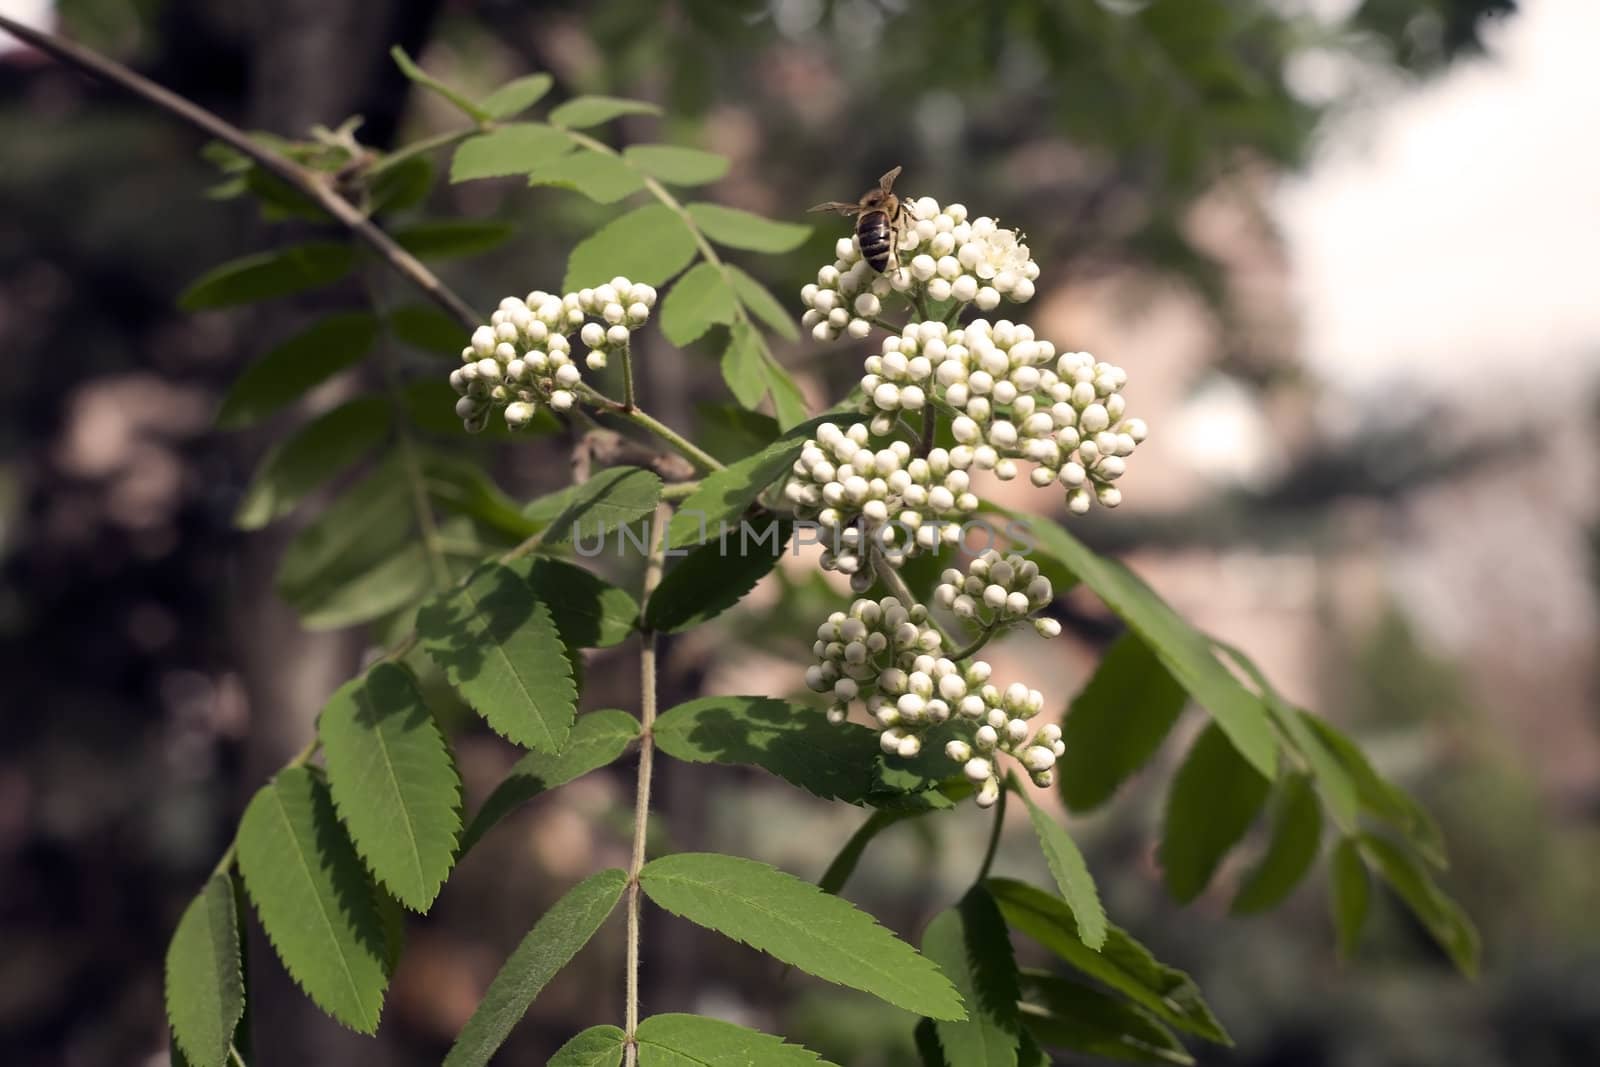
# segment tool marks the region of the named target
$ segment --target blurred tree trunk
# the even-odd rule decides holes
[[[364,142],[385,146],[394,139],[409,87],[387,55],[392,44],[419,52],[435,15],[438,0],[256,0],[250,9],[247,42],[249,83],[247,126],[299,138],[316,122],[332,127],[354,113],[366,118],[358,134]],[[245,539],[238,558],[231,628],[253,718],[243,776],[248,791],[257,787],[303,747],[312,734],[315,715],[328,694],[357,670],[363,642],[357,633],[307,634],[271,586],[273,570],[291,531],[279,529]],[[257,930],[251,948],[252,1011],[255,1031],[263,1036],[252,1064],[262,1066],[405,1061],[398,1047],[376,1054],[370,1040],[350,1033],[321,1013],[291,984]],[[315,303],[310,300],[299,309],[274,305],[271,315],[303,316]],[[289,233],[280,226],[262,239],[283,241]],[[244,446],[255,451],[263,443],[257,438]],[[241,465],[255,461],[257,455],[239,456]]]

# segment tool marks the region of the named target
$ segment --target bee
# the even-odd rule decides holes
[[[895,263],[899,233],[905,208],[902,200],[892,192],[893,184],[903,167],[897,166],[880,177],[877,187],[863,194],[856,203],[831,201],[812,207],[810,211],[831,211],[846,216],[856,216],[856,236],[864,259],[877,273],[884,273]]]

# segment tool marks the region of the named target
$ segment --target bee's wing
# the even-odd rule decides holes
[[[819,204],[807,210],[811,212],[819,212],[828,211],[848,216],[858,214],[860,209],[858,204],[834,201]]]

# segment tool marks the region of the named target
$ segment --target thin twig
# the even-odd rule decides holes
[[[971,656],[983,648],[1000,627],[998,618],[986,625],[976,638],[968,644],[957,650],[947,653],[949,659],[958,662]]]
[[[315,201],[324,210],[372,248],[386,262],[469,329],[484,321],[470,306],[417,259],[326,183],[322,176],[253,140],[248,134],[208,110],[168,90],[119,63],[82,46],[0,15],[0,27],[44,52],[95,77],[125,89],[234,148]]]
[[[901,603],[908,610],[920,603],[911,591],[898,571],[890,563],[876,539],[869,535],[865,539],[869,547],[869,564],[878,578]],[[927,625],[940,635],[943,648],[953,647],[952,639],[931,615],[927,618]]]
[[[975,880],[979,884],[986,879],[995,860],[1003,829],[1007,795],[1013,784],[1009,774],[1002,784],[994,812],[994,820],[985,854]]]
[[[633,1067],[637,1060],[637,1032],[639,1010],[640,874],[645,863],[653,763],[653,730],[657,708],[657,634],[646,625],[641,625],[640,681],[641,730],[634,831],[627,887],[627,940],[625,1030],[625,1067]],[[666,545],[665,532],[671,516],[671,507],[661,503],[654,514],[651,546],[642,583],[641,607],[647,611],[650,598],[661,580]]]

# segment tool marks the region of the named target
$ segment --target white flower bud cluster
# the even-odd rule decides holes
[[[1034,629],[1041,637],[1050,638],[1061,634],[1060,622],[1049,618],[1035,616],[1054,601],[1052,582],[1040,573],[1037,565],[1016,554],[1003,556],[991,548],[972,560],[966,573],[954,568],[945,570],[933,594],[934,602],[964,619],[976,621],[989,631],[1030,618]]]
[[[874,449],[866,423],[856,423],[844,429],[833,423],[823,423],[801,451],[783,492],[799,517],[814,520],[821,529],[819,539],[824,546],[822,567],[849,575],[855,592],[865,591],[873,578],[864,553],[875,542],[891,565],[898,566],[909,556],[945,544],[958,544],[962,536],[962,525],[980,506],[964,465],[957,465],[950,451],[935,447],[926,458],[913,456],[911,446],[902,440]]]
[[[1042,695],[1016,682],[1002,692],[990,684],[980,685],[979,692],[962,699],[962,714],[978,724],[971,742],[951,740],[945,746],[946,756],[962,766],[962,774],[978,788],[975,800],[980,807],[989,807],[998,799],[1000,791],[997,756],[1001,753],[1009,754],[1020,762],[1034,784],[1042,788],[1053,784],[1055,762],[1065,752],[1060,727],[1052,722],[1033,729],[1030,720],[1042,706]],[[975,708],[981,701],[982,709],[977,715],[966,716],[968,700]],[[968,672],[988,665],[982,661],[974,661]]]
[[[647,323],[657,295],[653,287],[618,277],[603,285],[557,296],[537,289],[524,298],[505,297],[486,325],[477,328],[462,353],[463,366],[450,373],[450,384],[460,397],[455,408],[469,433],[483,431],[494,408],[503,408],[507,425],[514,430],[528,425],[540,401],[563,413],[575,405],[581,372],[573,357],[570,335],[576,331],[588,351],[585,361],[592,370],[606,367],[608,353],[627,347],[632,333]]]
[[[898,336],[885,337],[880,354],[867,357],[861,382],[864,412],[873,414],[868,430],[886,434],[902,413],[936,401],[956,410],[951,428],[957,444],[949,453],[952,466],[992,471],[1004,481],[1017,477],[1019,459],[1037,464],[1029,478],[1040,488],[1057,481],[1066,489],[1068,509],[1077,515],[1087,512],[1095,500],[1110,508],[1121,503],[1121,492],[1113,483],[1124,474],[1126,460],[1148,433],[1144,420],[1128,417],[1122,390],[1128,377],[1122,369],[1081,352],[1058,354],[1051,342],[1037,339],[1029,326],[1004,320],[992,323],[980,317],[955,330],[936,321],[909,322]]]
[[[816,283],[805,286],[800,294],[806,307],[801,323],[819,341],[832,341],[844,334],[857,339],[867,337],[885,299],[892,291],[906,294],[914,300],[923,295],[936,302],[954,301],[988,311],[997,307],[1003,297],[1019,304],[1032,298],[1039,269],[1017,231],[1000,227],[994,219],[984,216],[969,220],[966,206],[953,204],[943,207],[931,197],[905,201],[897,247],[897,263],[881,276],[863,259],[855,236],[837,241],[835,262],[818,270]]]

